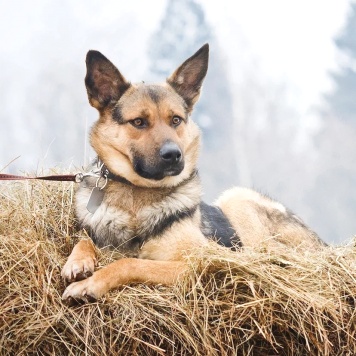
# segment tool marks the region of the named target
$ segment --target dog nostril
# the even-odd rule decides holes
[[[161,154],[162,159],[168,162],[174,163],[177,162],[181,159],[181,155],[182,156],[180,151],[175,151],[171,150],[173,151],[168,151]]]
[[[168,163],[177,163],[181,160],[182,156],[181,150],[179,148],[175,143],[169,142],[163,145],[160,151],[160,155],[162,159]]]
[[[161,156],[164,160],[174,162],[179,161],[181,157],[181,153],[179,152],[167,152]]]

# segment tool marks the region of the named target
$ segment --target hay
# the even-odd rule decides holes
[[[65,287],[60,277],[60,271],[75,242],[83,233],[76,230],[73,215],[73,186],[69,183],[13,182],[0,184],[0,355],[20,355],[24,354],[49,355],[233,355],[356,355],[355,325],[356,275],[355,250],[353,246],[304,252],[290,251],[245,251],[236,253],[213,245],[193,252],[187,258],[193,275],[175,287],[127,286],[112,292],[95,303],[70,307],[62,303],[61,295]],[[112,256],[101,253],[99,262],[101,266],[109,262]]]

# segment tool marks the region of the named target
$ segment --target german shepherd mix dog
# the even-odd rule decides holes
[[[197,101],[208,66],[209,46],[205,45],[189,58],[162,84],[131,84],[107,58],[97,51],[89,51],[86,58],[87,72],[85,82],[90,104],[98,110],[100,115],[91,132],[90,141],[99,158],[92,168],[92,174],[86,174],[76,194],[76,214],[81,225],[87,230],[96,246],[112,248],[121,253],[124,257],[95,272],[96,258],[94,246],[89,240],[82,240],[75,246],[62,271],[62,276],[69,284],[63,295],[63,299],[96,299],[118,286],[132,283],[173,284],[188,269],[183,257],[188,250],[207,244],[208,239],[215,239],[218,243],[234,249],[244,246],[256,246],[268,237],[271,243],[280,243],[291,246],[318,246],[322,241],[296,216],[279,203],[248,189],[234,188],[225,192],[212,207],[201,201],[201,186],[196,169],[200,143],[200,131],[190,116]]]

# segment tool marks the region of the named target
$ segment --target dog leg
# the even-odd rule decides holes
[[[93,299],[98,299],[110,290],[114,289],[122,285],[133,283],[138,283],[159,284],[170,285],[174,284],[187,269],[187,265],[182,261],[160,261],[140,259],[130,258],[125,258],[116,261],[97,271],[90,277],[84,280],[70,284],[66,289],[62,297],[63,301],[71,299],[87,301]]]
[[[86,240],[82,239],[75,246],[66,263],[63,268],[61,273],[62,277],[65,281],[70,282],[81,280],[89,277],[93,274],[96,263],[97,263],[96,258],[95,249],[93,244],[90,240]]]

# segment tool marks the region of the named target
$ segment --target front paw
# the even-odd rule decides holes
[[[88,256],[81,258],[70,257],[67,261],[62,270],[61,275],[64,280],[69,283],[82,280],[87,278],[93,275],[94,270],[96,263],[96,259],[90,256]]]
[[[71,302],[72,300],[79,301],[90,302],[96,300],[105,294],[108,290],[102,280],[96,281],[95,278],[95,274],[88,278],[81,281],[72,283],[67,287],[62,296],[62,300]]]

